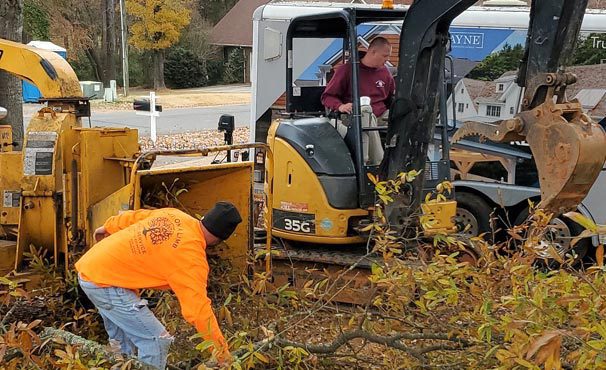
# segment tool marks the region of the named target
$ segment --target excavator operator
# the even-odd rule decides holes
[[[388,110],[391,99],[395,91],[395,81],[385,64],[390,56],[392,51],[391,45],[387,39],[383,37],[376,37],[371,42],[366,53],[362,58],[359,68],[359,82],[360,96],[365,96],[370,97],[373,114],[377,117],[381,117],[385,115]],[[328,109],[342,113],[352,114],[351,91],[351,73],[352,69],[349,63],[337,69],[337,70],[325,89],[321,97],[322,104]]]
[[[376,37],[371,42],[365,55],[361,58],[359,68],[359,86],[361,99],[362,127],[374,127],[387,124],[389,104],[395,92],[395,81],[385,64],[393,51],[391,45],[385,37]],[[349,125],[348,115],[352,113],[351,75],[352,71],[352,64],[348,63],[339,67],[326,87],[321,97],[322,104],[330,111],[337,112],[342,115],[342,122],[337,122],[335,127],[342,137],[346,136]],[[380,137],[377,131],[362,133],[363,155],[365,165],[378,165],[382,160],[384,153]]]

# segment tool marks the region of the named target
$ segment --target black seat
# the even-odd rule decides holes
[[[321,115],[325,114],[325,108],[321,102],[321,96],[326,86],[305,86],[300,88],[301,92],[300,96],[292,96],[288,106],[288,112],[296,112],[310,114],[316,114]]]

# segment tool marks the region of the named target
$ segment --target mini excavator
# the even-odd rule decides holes
[[[286,88],[286,118],[275,120],[269,129],[268,142],[273,154],[271,183],[265,183],[266,193],[272,192],[274,208],[270,210],[272,235],[292,244],[317,244],[348,245],[365,240],[359,231],[372,220],[375,201],[374,186],[367,176],[368,172],[383,179],[394,179],[401,173],[423,169],[426,176],[419,176],[400,193],[385,210],[392,231],[405,227],[411,215],[417,214],[429,187],[449,178],[449,146],[444,109],[438,109],[447,98],[443,84],[445,60],[450,39],[449,30],[452,21],[476,1],[472,0],[417,0],[409,8],[385,9],[357,7],[329,10],[324,13],[293,18],[286,36],[287,67]],[[490,125],[470,121],[457,131],[454,140],[474,135],[491,140],[505,142],[523,139],[529,143],[538,169],[542,198],[540,207],[556,214],[575,208],[585,196],[596,179],[606,159],[606,136],[603,129],[584,113],[579,101],[568,101],[565,94],[567,86],[575,82],[575,77],[564,69],[574,50],[588,0],[533,0],[525,52],[518,75],[518,82],[525,90],[521,112],[515,118]],[[387,127],[369,127],[363,124],[364,109],[358,88],[359,66],[357,26],[368,22],[404,20],[400,36],[395,98],[391,105]],[[351,87],[353,106],[348,132],[344,138],[340,136],[319,101],[323,86],[295,86],[292,59],[298,55],[294,46],[304,38],[342,38],[344,53],[352,69]],[[363,135],[373,131],[382,131],[384,155],[380,165],[370,166],[364,160]],[[442,159],[438,162],[426,162],[428,148],[433,142],[438,113],[442,136]],[[443,229],[449,230],[449,220],[455,211],[445,202],[436,202],[434,211]]]

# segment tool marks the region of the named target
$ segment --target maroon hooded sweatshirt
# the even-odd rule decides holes
[[[395,81],[386,67],[373,68],[360,63],[359,66],[359,86],[360,96],[370,96],[372,109],[375,116],[379,117],[388,109],[387,102],[392,97],[395,92]],[[348,63],[337,68],[334,75],[326,87],[321,97],[321,101],[324,106],[337,112],[339,106],[343,104],[352,102],[351,85],[351,64]]]

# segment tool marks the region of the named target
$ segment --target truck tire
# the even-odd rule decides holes
[[[486,201],[477,195],[460,191],[454,192],[457,203],[456,223],[465,235],[472,237],[491,231],[491,225],[490,216],[493,211]]]
[[[570,245],[572,238],[579,235],[583,231],[583,227],[573,221],[561,216],[552,219],[550,223],[554,227],[547,231],[548,235],[545,235],[549,241],[554,243],[556,251],[563,257],[572,250]],[[576,245],[572,248],[578,257],[573,263],[573,266],[578,267],[580,265],[590,249],[592,242],[590,238],[585,238],[578,241]],[[527,221],[529,214],[528,208],[525,208],[516,218],[515,225],[520,225]],[[548,259],[548,265],[550,266],[554,265],[555,261]],[[543,255],[539,252],[539,256],[544,257],[548,257],[548,255]]]

